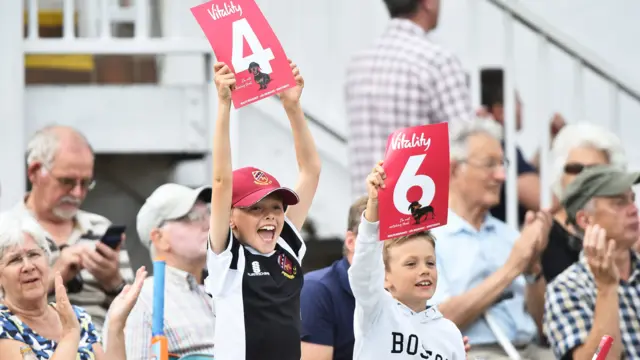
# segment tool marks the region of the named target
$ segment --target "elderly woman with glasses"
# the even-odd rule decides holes
[[[26,359],[87,360],[126,359],[124,343],[124,326],[128,315],[135,303],[146,275],[144,268],[138,270],[134,284],[125,288],[111,304],[110,341],[107,348],[103,349],[100,343],[100,337],[94,326],[90,317],[81,307],[71,306],[60,274],[55,274],[55,290],[56,302],[48,304],[47,299],[48,280],[51,272],[48,259],[50,255],[48,245],[44,234],[39,226],[32,218],[8,213],[0,215],[0,352],[2,360],[18,360]]]
[[[587,123],[578,123],[565,126],[553,141],[551,153],[552,159],[552,191],[555,198],[560,199],[564,188],[584,169],[591,166],[603,164],[610,164],[626,170],[627,160],[624,149],[620,140],[616,135],[606,129],[599,126]],[[542,255],[543,272],[545,279],[549,282],[577,260],[582,247],[582,239],[581,234],[577,233],[572,224],[567,223],[567,216],[564,209],[560,208],[554,215],[554,222],[550,232],[548,245]]]

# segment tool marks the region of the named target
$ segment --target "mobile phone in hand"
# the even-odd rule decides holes
[[[100,240],[102,243],[115,250],[120,244],[122,240],[122,236],[125,232],[127,226],[121,225],[111,225],[107,230]]]

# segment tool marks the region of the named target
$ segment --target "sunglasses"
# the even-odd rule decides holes
[[[593,165],[587,165],[579,163],[567,163],[564,167],[564,172],[567,174],[573,175],[577,175],[581,173],[584,169],[595,166],[595,164]]]

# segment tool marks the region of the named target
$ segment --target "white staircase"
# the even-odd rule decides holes
[[[204,0],[95,0],[87,1],[57,0],[65,11],[63,37],[58,39],[40,38],[37,34],[37,0],[0,2],[0,45],[3,55],[0,59],[0,141],[3,150],[0,154],[2,194],[0,210],[10,206],[21,197],[25,187],[23,151],[26,139],[35,129],[52,122],[74,125],[87,135],[98,153],[133,154],[163,153],[190,154],[200,158],[182,166],[178,179],[195,184],[209,181],[210,124],[216,111],[215,90],[210,87],[212,55],[209,45],[191,15],[189,7]],[[388,18],[382,0],[332,0],[305,2],[298,0],[256,0],[290,56],[299,64],[307,83],[302,104],[309,115],[309,122],[322,155],[324,168],[317,196],[310,213],[322,235],[342,236],[349,204],[346,141],[346,122],[342,97],[345,65],[353,52],[368,45],[385,27]],[[513,89],[517,62],[513,26],[524,24],[538,38],[537,67],[533,69],[539,82],[534,101],[527,101],[527,107],[535,107],[541,121],[548,119],[553,110],[547,107],[548,83],[551,79],[549,57],[552,48],[558,48],[575,59],[573,96],[578,119],[584,103],[583,80],[586,72],[595,72],[609,84],[611,126],[620,131],[620,96],[630,97],[636,104],[640,98],[636,83],[553,27],[517,0],[468,0],[443,3],[444,16],[436,36],[449,39],[452,47],[458,50],[471,75],[474,103],[479,104],[478,69],[489,64],[482,59],[485,46],[478,35],[487,24],[478,13],[480,7],[490,5],[501,13],[505,31],[495,36],[504,46],[504,59],[496,61],[506,69],[508,87]],[[158,85],[96,86],[24,86],[24,54],[159,54],[160,73]],[[278,101],[274,97],[233,112],[234,167],[252,165],[263,167],[291,185],[296,175],[293,147],[287,121]],[[111,31],[114,23],[134,23],[134,38],[114,38]],[[514,128],[508,115],[507,135],[508,157],[513,158]],[[22,10],[29,10],[29,31],[26,39],[21,38]],[[512,92],[506,91],[506,115],[514,114]],[[78,11],[79,34],[73,32],[73,14]],[[509,218],[514,221],[515,203],[512,199],[508,207]],[[547,131],[540,131],[543,152],[548,142]],[[515,182],[509,181],[508,196],[514,200]],[[544,190],[549,189],[547,171],[543,168]],[[549,191],[543,191],[543,204],[549,204]],[[466,38],[459,42],[460,28],[466,29]],[[447,9],[467,13],[462,16]],[[510,170],[509,179],[516,175]]]
[[[541,159],[548,159],[549,139],[549,122],[555,110],[550,107],[553,92],[552,88],[568,77],[558,78],[552,71],[554,66],[550,62],[552,50],[559,50],[569,57],[572,64],[572,91],[566,95],[572,99],[571,115],[574,121],[596,120],[586,114],[588,107],[586,89],[594,89],[586,86],[587,77],[596,75],[607,89],[607,98],[599,100],[608,107],[607,119],[598,122],[620,135],[624,124],[638,123],[635,119],[621,118],[621,97],[628,97],[636,106],[640,104],[640,85],[635,74],[624,73],[611,64],[552,25],[543,18],[528,8],[524,2],[516,0],[466,0],[469,28],[468,43],[470,51],[467,55],[468,68],[477,69],[482,66],[478,61],[483,50],[483,43],[478,41],[482,23],[479,7],[489,4],[500,12],[503,24],[502,34],[495,34],[495,39],[503,42],[503,48],[505,75],[506,155],[510,160],[515,158],[516,131],[515,126],[514,96],[516,87],[515,78],[519,71],[534,72],[536,92],[528,100],[527,105],[535,108],[536,130],[527,135],[540,138]],[[516,60],[516,26],[524,26],[533,37],[537,48],[536,66],[532,69],[519,69]],[[515,228],[517,220],[516,181],[507,181],[507,222]],[[545,207],[551,205],[551,198],[549,172],[550,162],[542,162],[541,175],[541,205]],[[479,103],[479,74],[477,70],[472,72],[471,81],[475,104]],[[515,165],[508,168],[508,179],[515,179],[516,175]],[[631,147],[632,152],[640,148]],[[640,132],[640,125],[634,128]],[[582,2],[581,6],[588,6]]]

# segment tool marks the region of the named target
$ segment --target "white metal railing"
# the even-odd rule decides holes
[[[620,134],[620,93],[626,94],[636,101],[640,103],[640,86],[629,79],[628,74],[623,74],[610,64],[559,30],[531,11],[521,1],[507,0],[485,0],[502,10],[505,28],[504,40],[505,48],[504,73],[505,89],[504,93],[505,109],[505,152],[508,159],[516,159],[515,89],[514,22],[518,22],[537,34],[539,41],[538,46],[537,91],[533,106],[546,122],[551,118],[551,111],[548,107],[549,62],[548,63],[549,46],[553,45],[572,57],[574,62],[573,112],[578,119],[584,119],[584,83],[585,69],[589,69],[606,81],[610,87],[610,114],[613,131]],[[550,145],[550,131],[541,131],[540,166],[541,192],[540,205],[544,208],[551,206],[551,187],[548,160]],[[517,201],[517,170],[515,164],[507,169],[506,196],[506,218],[508,225],[518,228]],[[468,11],[471,15],[469,34],[469,46],[471,53],[471,59],[475,57],[474,51],[478,49],[477,43],[478,23],[476,19],[478,0],[467,0]],[[470,78],[474,104],[478,104],[477,98],[480,87],[477,69],[473,67],[475,71]]]
[[[28,54],[139,54],[178,54],[182,53],[201,54],[212,54],[211,48],[205,37],[186,37],[180,36],[178,27],[174,27],[170,33],[158,38],[150,38],[150,0],[135,0],[133,6],[119,5],[119,1],[111,0],[83,0],[80,7],[76,10],[75,0],[63,0],[63,38],[40,38],[38,32],[38,0],[27,0],[28,18],[28,35],[24,42],[24,51]],[[131,38],[117,38],[112,35],[112,25],[122,22],[131,22],[134,26],[135,36]],[[81,36],[75,33],[75,16],[77,10],[78,12]],[[180,1],[168,1],[169,6],[175,6]],[[169,8],[164,11],[173,11]]]

